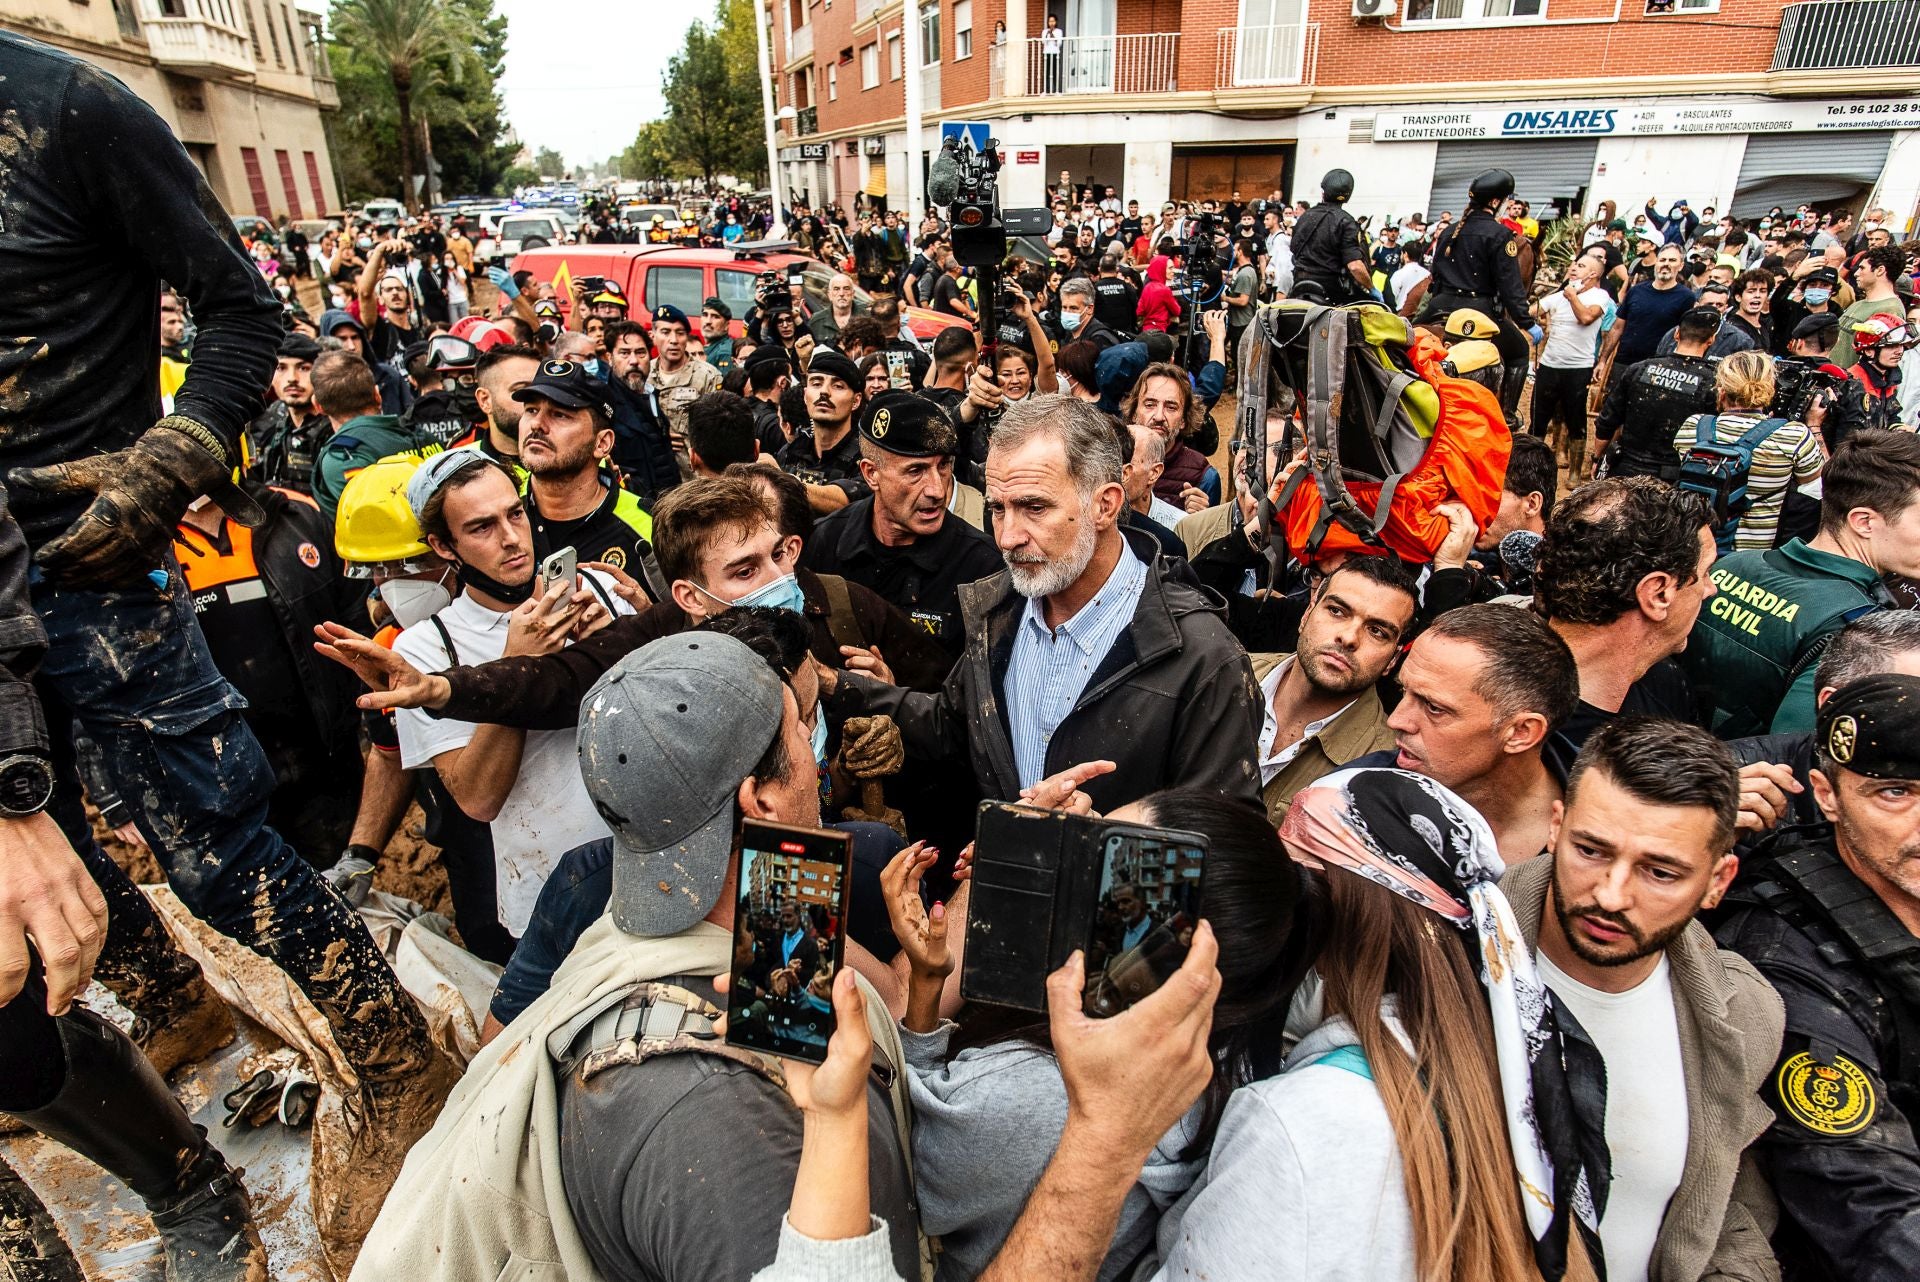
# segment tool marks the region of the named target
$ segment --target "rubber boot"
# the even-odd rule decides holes
[[[113,1024],[79,1007],[57,1021],[66,1060],[66,1077],[59,1093],[47,1107],[16,1114],[28,1126],[74,1150],[122,1180],[147,1204],[164,1247],[166,1282],[266,1282],[266,1254],[253,1225],[249,1200],[238,1176],[188,1116],[144,1055]]]

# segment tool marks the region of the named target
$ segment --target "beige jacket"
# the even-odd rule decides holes
[[[729,967],[731,932],[703,921],[677,936],[645,940],[623,934],[605,913],[584,933],[553,978],[551,987],[474,1058],[433,1128],[412,1148],[351,1273],[351,1282],[492,1282],[599,1282],[600,1277],[574,1226],[560,1175],[558,1077],[546,1044],[548,1034],[639,982],[681,974],[719,974]]]
[[[1668,948],[1685,1083],[1689,1138],[1685,1168],[1662,1224],[1649,1271],[1651,1282],[1777,1282],[1781,1272],[1768,1242],[1777,1218],[1777,1205],[1751,1155],[1750,1144],[1772,1124],[1775,1116],[1757,1093],[1776,1063],[1784,1030],[1784,1006],[1778,994],[1742,956],[1716,948],[1711,935],[1696,920]],[[1529,947],[1536,948],[1552,871],[1552,855],[1542,855],[1512,866],[1501,881]]]
[[[1397,734],[1386,725],[1388,716],[1374,687],[1369,688],[1325,730],[1309,738],[1296,756],[1263,787],[1262,796],[1272,822],[1277,826],[1284,818],[1295,792],[1365,755],[1394,747]],[[1264,682],[1272,670],[1293,656],[1276,653],[1256,653],[1249,656],[1256,682]],[[1269,711],[1264,705],[1261,710],[1263,718]]]

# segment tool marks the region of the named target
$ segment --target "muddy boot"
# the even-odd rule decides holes
[[[0,1161],[0,1280],[9,1278],[17,1282],[85,1282],[83,1273],[39,1198],[5,1161]]]
[[[135,1010],[136,1019],[130,1035],[163,1078],[181,1065],[198,1061],[233,1042],[238,1032],[230,1009],[199,973],[187,983]]]
[[[336,1277],[346,1278],[414,1143],[430,1130],[461,1073],[457,1067],[429,1043],[422,1042],[415,1051],[412,1037],[404,1039],[410,1050],[401,1063],[382,1067],[379,1078],[362,1068],[362,1092],[345,1107],[344,1132],[316,1113],[311,1184],[313,1213],[326,1258]]]
[[[248,1200],[237,1175],[175,1100],[162,1078],[128,1038],[107,1021],[78,1007],[58,1021],[66,1063],[65,1081],[51,1105],[17,1114],[28,1126],[87,1157],[126,1183],[149,1206],[165,1250],[167,1282],[266,1282],[266,1255],[252,1224]]]

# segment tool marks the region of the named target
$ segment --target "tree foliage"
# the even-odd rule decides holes
[[[557,179],[566,177],[568,173],[566,162],[560,153],[548,147],[541,147],[535,152],[534,167],[540,177],[550,179]]]
[[[765,173],[761,89],[758,75],[753,0],[718,0],[712,22],[696,22],[689,27],[680,52],[670,59],[662,84],[668,110],[663,120],[643,124],[633,144],[619,157],[622,176],[637,178],[699,175],[709,183],[721,172],[754,177]]]

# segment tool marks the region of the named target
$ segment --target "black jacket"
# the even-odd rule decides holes
[[[1047,745],[1045,772],[1103,758],[1116,761],[1118,769],[1083,786],[1097,810],[1107,811],[1159,789],[1181,786],[1209,789],[1258,801],[1259,775],[1255,755],[1261,717],[1260,699],[1248,658],[1221,620],[1223,604],[1215,595],[1179,580],[1150,537],[1131,530],[1124,537],[1150,570],[1132,621],[1100,663]],[[827,706],[834,719],[878,713],[891,714],[902,731],[910,757],[926,760],[966,759],[985,797],[1014,800],[1021,788],[1002,691],[1017,628],[1027,605],[1004,572],[960,590],[968,644],[965,653],[937,694],[921,694],[844,674]]]
[[[1501,312],[1517,326],[1524,328],[1533,323],[1529,314],[1526,284],[1521,278],[1518,256],[1521,247],[1514,232],[1483,209],[1476,209],[1437,237],[1428,264],[1433,276],[1430,296],[1451,293],[1476,298],[1494,319],[1501,319]],[[1298,276],[1298,239],[1295,235],[1296,280]]]
[[[1291,239],[1296,282],[1311,281],[1324,287],[1332,301],[1338,302],[1360,296],[1360,289],[1347,268],[1347,263],[1365,260],[1358,223],[1340,203],[1323,201],[1311,208],[1297,220]]]
[[[959,595],[962,585],[991,576],[1004,568],[1004,563],[992,540],[950,512],[936,535],[899,548],[884,548],[873,535],[873,498],[864,498],[819,521],[800,556],[802,566],[818,573],[837,574],[873,590],[925,630],[955,660],[965,647]]]
[[[283,330],[280,304],[241,247],[230,218],[164,120],[119,81],[89,62],[10,32],[0,32],[0,83],[4,83],[8,133],[15,141],[0,169],[0,407],[0,469],[61,463],[127,447],[162,416],[156,357],[160,347],[158,299],[162,279],[182,291],[198,327],[191,364],[172,411],[204,425],[231,445],[261,406]],[[82,498],[24,499],[14,513],[30,546],[62,531],[86,506]]]
[[[605,381],[608,400],[613,409],[615,440],[611,458],[621,472],[623,485],[641,496],[650,507],[659,497],[679,483],[680,475],[671,447],[665,421],[652,388],[638,393],[616,378]]]
[[[1612,443],[1608,455],[1610,476],[1653,475],[1670,481],[1678,477],[1682,461],[1673,444],[1674,435],[1689,415],[1715,412],[1715,364],[1705,357],[1677,355],[1653,357],[1630,366],[1613,384],[1604,401],[1594,428],[1598,441]]]

